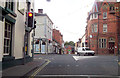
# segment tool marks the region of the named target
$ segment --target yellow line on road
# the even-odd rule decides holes
[[[34,78],[34,76],[36,76],[38,72],[39,72],[47,65],[51,62],[50,60],[46,59],[45,59],[47,62],[41,66],[38,70],[33,73],[29,78]]]

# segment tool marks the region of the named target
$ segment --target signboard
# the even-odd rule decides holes
[[[71,51],[73,50],[69,50],[67,51]]]

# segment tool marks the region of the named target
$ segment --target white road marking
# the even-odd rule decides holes
[[[43,59],[41,57],[38,59]]]
[[[77,68],[79,65],[76,65]]]
[[[92,58],[96,58],[98,56],[73,56],[73,58],[77,61],[78,60],[82,60]]]
[[[38,58],[33,58],[36,59]]]
[[[58,66],[61,67],[61,65]]]

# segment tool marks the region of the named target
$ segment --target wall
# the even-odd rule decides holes
[[[36,25],[35,34],[35,38],[45,38],[45,17],[39,16],[37,16],[35,17],[37,22]]]
[[[0,33],[1,31],[0,36],[0,47],[1,45],[0,50],[0,63],[2,61],[3,53],[3,44],[4,46],[3,42],[3,38],[4,28],[3,24],[4,24],[1,20],[0,22]]]
[[[82,48],[82,44],[84,44],[84,48],[86,46],[85,43],[85,33],[81,39],[81,44],[80,42]]]
[[[107,19],[103,19],[103,14],[104,10],[103,12],[102,8],[98,11],[100,12],[99,15],[99,19],[93,19],[86,21],[88,22],[87,29],[86,33],[89,33],[87,34],[88,38],[87,36],[88,42],[88,44],[90,41],[90,45],[89,43],[90,47],[91,49],[97,52],[98,49],[98,53],[101,54],[109,54],[108,48],[109,48],[109,38],[111,37],[115,38],[115,45],[116,47],[118,42],[117,35],[117,21],[116,23],[117,20],[114,15],[110,13],[109,8],[109,6],[107,10],[106,9],[107,15]],[[99,48],[99,42],[97,42],[98,40],[99,38],[103,38],[107,39],[107,43],[106,46],[108,47],[105,48]],[[91,25],[95,23],[97,23],[98,29],[99,29],[99,33],[97,32],[92,33],[91,29]],[[107,32],[103,32],[103,24],[107,24]],[[90,35],[92,35],[92,38],[89,39]],[[115,52],[117,52],[117,49],[115,49]],[[98,39],[97,38],[98,35]]]
[[[15,44],[11,47],[15,47],[14,48],[13,52],[16,59],[21,58],[23,58],[23,53],[24,41],[25,27],[25,20],[24,15],[21,14],[17,9],[17,8],[15,8],[15,12],[17,15],[16,22],[13,28],[13,30],[14,30],[12,35],[14,36],[13,40],[14,38],[13,42]],[[15,6],[17,7],[17,5]],[[17,4],[17,3],[16,2],[16,4]]]

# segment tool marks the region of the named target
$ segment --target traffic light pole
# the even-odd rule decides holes
[[[35,36],[35,28],[33,28],[32,59],[34,59],[34,36]],[[33,27],[34,27],[34,23],[36,23],[34,22],[35,21],[35,18],[34,18],[35,17],[35,12],[34,11],[35,8],[33,7]],[[33,5],[34,6],[34,5]]]

